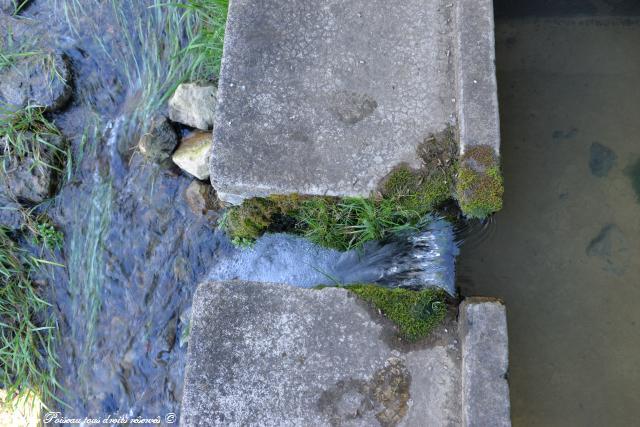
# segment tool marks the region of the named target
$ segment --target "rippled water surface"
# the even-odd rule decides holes
[[[637,1],[539,2],[497,2],[497,59],[502,135],[502,159],[506,189],[504,209],[479,234],[466,240],[459,261],[459,284],[464,295],[501,296],[507,303],[510,345],[510,377],[513,423],[517,426],[636,426],[640,417],[640,332],[640,184],[640,18],[605,16],[612,13],[639,13]]]

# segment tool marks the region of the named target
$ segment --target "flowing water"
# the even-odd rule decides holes
[[[59,406],[65,417],[101,417],[112,415],[155,417],[173,413],[179,415],[191,300],[195,288],[202,280],[244,279],[287,283],[303,286],[374,281],[389,286],[421,287],[426,283],[438,285],[455,295],[454,261],[458,251],[452,226],[444,220],[431,219],[421,231],[385,242],[368,244],[361,252],[340,253],[316,247],[299,237],[268,235],[249,250],[238,250],[204,217],[192,214],[182,196],[191,180],[170,164],[146,164],[133,148],[149,117],[163,102],[163,96],[190,64],[174,60],[185,39],[178,9],[172,9],[159,0],[132,1],[124,0],[33,0],[23,16],[32,21],[34,38],[45,37],[70,57],[74,72],[74,99],[72,105],[54,119],[72,145],[74,163],[65,186],[47,210],[65,234],[65,244],[57,260],[66,267],[51,269],[52,300],[61,333],[57,352],[61,366],[57,375],[63,388],[57,393],[67,406]]]
[[[507,305],[510,346],[510,383],[514,426],[637,426],[640,418],[640,366],[637,355],[640,344],[640,167],[640,17],[639,1],[496,1],[497,62],[502,133],[502,160],[506,190],[503,211],[462,246],[458,267],[458,282],[464,295],[502,296]]]

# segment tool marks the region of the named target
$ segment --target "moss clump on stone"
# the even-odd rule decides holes
[[[267,197],[258,197],[246,200],[241,205],[230,208],[226,213],[221,222],[221,226],[230,236],[234,244],[241,246],[246,246],[251,244],[259,237],[267,232],[294,231],[296,227],[295,217],[304,197],[296,194],[291,195],[274,195]]]
[[[400,288],[390,289],[371,284],[359,284],[344,287],[360,298],[376,307],[390,320],[397,326],[399,335],[409,341],[416,341],[427,336],[439,325],[443,322],[447,311],[445,292],[441,289],[431,288],[417,291]]]
[[[456,191],[459,204],[462,211],[466,217],[483,219],[502,208],[503,182],[499,164],[499,160],[492,146],[484,145],[469,147],[460,160],[457,178]]]
[[[388,176],[383,185],[381,192],[384,198],[393,200],[402,208],[407,210],[414,211],[421,215],[428,213],[451,197],[451,188],[452,178],[447,170],[439,170],[433,171],[429,174],[419,171],[413,170],[405,165],[401,165]]]
[[[414,228],[425,216],[451,198],[455,173],[456,157],[456,146],[452,130],[448,129],[438,135],[427,138],[420,146],[418,153],[424,167],[414,170],[406,164],[399,165],[382,181],[376,193],[369,198],[355,197],[342,198],[319,196],[282,195],[248,199],[240,206],[231,208],[221,224],[236,245],[248,246],[265,232],[289,232],[302,235],[317,244],[342,251],[361,248],[368,241],[383,240],[396,233]]]

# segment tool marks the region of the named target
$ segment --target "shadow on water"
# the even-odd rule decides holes
[[[510,380],[513,424],[519,426],[637,425],[640,414],[640,370],[637,363],[640,287],[640,202],[638,186],[640,151],[640,2],[615,0],[506,1],[496,0],[496,43],[502,141],[502,164],[505,177],[504,210],[496,215],[490,231],[475,241],[472,235],[461,248],[457,274],[463,295],[501,296],[507,303],[510,343]]]

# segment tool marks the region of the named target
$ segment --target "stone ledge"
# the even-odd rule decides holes
[[[460,153],[464,154],[467,147],[474,145],[490,145],[498,156],[500,151],[500,135],[495,58],[495,46],[493,4],[493,0],[457,0],[456,13],[456,52],[457,108],[460,149]]]
[[[508,369],[508,345],[506,308],[501,301],[489,298],[466,298],[459,308],[459,333],[461,337],[462,359],[462,418],[465,426],[511,426],[509,388],[507,379]]]
[[[426,340],[410,345],[399,342],[390,323],[345,289],[327,288],[320,290],[301,289],[284,285],[232,281],[201,284],[194,297],[189,348],[182,405],[181,424],[186,426],[239,425],[389,426],[508,425],[509,405],[506,381],[506,329],[504,306],[495,302],[468,300],[460,307],[461,331],[452,316]],[[496,350],[494,354],[476,353]]]

